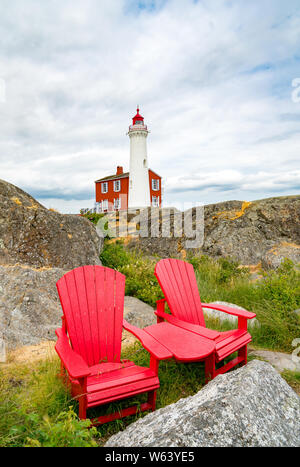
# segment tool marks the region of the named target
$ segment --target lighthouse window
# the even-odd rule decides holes
[[[114,190],[115,192],[119,192],[121,188],[121,182],[120,180],[116,180],[115,182],[114,180]]]
[[[143,121],[139,120],[138,120],[134,123],[137,124],[143,125]]]
[[[107,193],[108,191],[108,182],[105,182],[101,184],[102,189],[102,193]]]
[[[158,191],[159,189],[159,180],[157,179],[152,179],[152,188],[154,191]]]

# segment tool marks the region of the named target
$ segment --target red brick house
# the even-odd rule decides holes
[[[118,166],[117,169],[116,174],[105,177],[100,179],[95,182],[96,194],[96,207],[97,212],[105,212],[121,210],[128,210],[129,179],[129,172],[123,173],[123,167]],[[161,192],[162,194],[161,185],[161,177],[150,169],[148,169],[149,179],[149,187],[144,188],[150,190],[151,207],[161,207],[162,199]]]

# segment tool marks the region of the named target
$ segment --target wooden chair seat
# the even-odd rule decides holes
[[[251,336],[248,332],[241,330],[232,330],[234,331],[225,332],[218,338],[216,340],[216,361],[218,362],[224,359],[242,347],[248,344],[251,340]]]

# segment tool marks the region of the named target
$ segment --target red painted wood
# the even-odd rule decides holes
[[[92,425],[95,426],[106,423],[112,421],[141,412],[147,411],[152,409],[152,404],[151,404],[147,402],[140,405],[140,407],[136,406],[127,408],[115,413],[91,419]]]
[[[252,319],[256,317],[256,314],[248,311],[235,308],[222,305],[214,304],[210,304],[212,303],[207,304],[203,303],[202,307],[206,308],[213,309],[227,313],[234,316],[242,317],[248,319]]]
[[[69,374],[74,378],[78,378],[82,377],[87,376],[91,373],[90,369],[82,357],[77,353],[71,349],[67,336],[62,329],[56,329],[56,335],[58,336],[58,340],[55,346],[55,348],[62,361],[64,365],[68,370]]]
[[[205,323],[199,294],[196,280],[193,268],[191,264],[175,259],[165,259],[157,262],[155,269],[155,275],[161,287],[172,314],[178,318],[191,323],[200,325],[205,327]]]
[[[247,334],[241,337],[237,338],[227,345],[221,348],[220,350],[216,350],[217,360],[220,361],[246,345],[252,341],[251,336],[248,332]]]
[[[156,311],[155,313],[158,317],[162,319],[162,321],[165,320],[171,324],[187,330],[203,337],[206,337],[212,340],[217,340],[220,336],[221,338],[221,333],[217,331],[208,329],[202,326],[198,325],[196,325],[186,322],[166,313]]]
[[[201,304],[200,296],[198,290],[196,278],[192,265],[183,261],[174,259],[163,259],[156,264],[155,271],[155,275],[161,287],[171,312],[171,315],[164,313],[164,303],[159,300],[157,310],[155,313],[158,317],[158,326],[162,326],[161,320],[164,319],[169,323],[191,333],[201,335],[207,340],[215,343],[215,351],[214,356],[208,353],[206,364],[206,380],[214,376],[219,373],[227,371],[238,364],[247,362],[247,345],[251,340],[251,336],[247,331],[247,320],[256,317],[254,313],[222,305],[208,304]],[[238,330],[218,333],[215,331],[205,329],[205,323],[202,308],[215,309],[238,317]],[[222,370],[215,371],[215,360],[219,362],[234,352],[239,351],[238,358],[233,360],[233,362],[224,366]],[[174,343],[172,339],[168,334],[164,339],[162,335],[155,337],[167,346],[170,342],[173,351]],[[183,342],[186,346],[186,356],[189,350],[191,356],[195,350],[191,348],[189,340],[182,337]]]
[[[217,370],[215,370],[215,376],[219,375],[220,374],[224,374],[235,366],[242,363],[244,360],[244,358],[239,356],[229,362],[219,369]]]
[[[153,337],[160,342],[164,342],[164,346],[171,352],[174,358],[180,361],[199,361],[214,352],[215,348],[214,342],[208,339],[203,338],[203,337],[187,331],[171,324],[164,322],[165,323],[155,324],[144,328],[145,332]]]
[[[127,360],[120,361],[125,287],[125,276],[114,270],[100,266],[83,266],[67,273],[57,282],[57,288],[64,314],[63,327],[56,330],[58,338],[55,348],[62,361],[62,374],[67,370],[73,396],[79,399],[79,418],[86,418],[86,413],[88,408],[147,392],[151,403],[144,405],[145,410],[155,410],[155,391],[159,388],[158,365],[151,364],[151,368],[140,367]],[[158,358],[169,358],[169,353],[166,348],[150,336],[141,330],[136,331],[152,352],[151,360]],[[115,419],[113,413],[101,420]],[[129,408],[121,413],[130,413],[137,408]]]
[[[143,330],[134,326],[130,324],[125,320],[123,320],[123,327],[137,337],[140,341],[145,349],[149,351],[149,353],[158,359],[161,360],[172,358],[173,354],[161,343],[159,342]]]

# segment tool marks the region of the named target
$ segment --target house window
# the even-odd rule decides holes
[[[119,192],[121,188],[121,182],[120,180],[116,180],[115,182],[114,180],[114,190],[115,192]]]
[[[159,180],[157,179],[152,179],[152,187],[153,191],[159,191]]]
[[[103,211],[108,210],[108,200],[106,199],[107,200],[103,200],[102,205],[102,209]]]
[[[157,196],[152,196],[152,206],[155,207],[159,207],[159,197]]]
[[[101,185],[101,192],[103,193],[107,193],[108,191],[108,182],[103,182]]]
[[[119,210],[121,208],[121,204],[120,200],[121,202],[120,198],[116,198],[115,200],[114,198],[114,208],[115,210]]]

